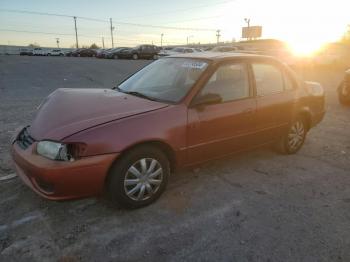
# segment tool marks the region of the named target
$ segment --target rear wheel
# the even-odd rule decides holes
[[[278,151],[284,154],[294,154],[298,152],[300,150],[304,143],[306,137],[307,131],[306,121],[301,117],[299,117],[295,120],[294,120],[288,129],[287,133],[282,136],[278,144]]]
[[[139,58],[138,54],[133,54],[132,56],[133,60],[138,60]]]
[[[338,98],[340,103],[344,105],[350,105],[350,93],[349,88],[344,81],[340,84],[340,85],[338,89]]]
[[[158,55],[156,54],[153,55],[153,60],[157,60],[158,59]]]
[[[119,58],[118,55],[114,54],[113,57],[113,59],[118,59]]]
[[[107,189],[112,201],[126,208],[138,208],[149,205],[158,199],[163,192],[165,190],[170,172],[170,168],[169,161],[163,152],[156,147],[146,146],[141,146],[130,151],[114,164],[110,171],[109,177],[107,183]]]

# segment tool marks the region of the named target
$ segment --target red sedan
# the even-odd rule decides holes
[[[323,88],[317,83],[300,81],[288,67],[272,58],[246,54],[195,53],[190,55],[182,55],[160,59],[143,68],[114,89],[58,89],[43,101],[32,124],[19,131],[12,145],[12,154],[18,174],[25,183],[41,196],[52,200],[69,199],[96,195],[106,190],[113,201],[125,207],[141,207],[154,202],[165,190],[170,172],[175,169],[190,166],[241,151],[272,143],[276,144],[281,152],[288,154],[296,153],[302,146],[308,131],[322,120],[325,112]]]

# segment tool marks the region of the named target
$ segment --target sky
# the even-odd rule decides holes
[[[116,0],[85,1],[81,0],[62,0],[58,1],[50,0],[0,0],[0,44],[21,45],[27,45],[31,43],[37,43],[42,46],[56,47],[56,38],[59,38],[61,47],[72,47],[75,43],[74,21],[72,17],[63,17],[7,12],[9,10],[15,10],[62,14],[70,16],[77,16],[77,24],[79,39],[79,45],[90,45],[94,42],[101,47],[104,41],[105,48],[111,47],[111,38],[108,19],[112,18],[114,22],[114,38],[115,46],[134,46],[140,43],[151,43],[159,45],[163,33],[163,45],[194,43],[216,43],[216,34],[215,30],[219,29],[221,34],[220,41],[241,41],[241,28],[246,25],[244,18],[251,18],[250,26],[259,25],[263,27],[263,38],[272,38],[286,41],[295,52],[304,53],[312,52],[327,42],[335,41],[341,38],[350,23],[350,1],[346,0],[235,0],[178,0],[174,1],[160,0],[147,1],[135,0],[122,1]],[[149,27],[149,25],[184,28],[188,29],[173,29]],[[86,20],[78,17],[94,18],[103,21],[96,21]],[[139,25],[129,25],[124,23],[130,23]]]

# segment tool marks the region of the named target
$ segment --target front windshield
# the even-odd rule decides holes
[[[122,83],[119,87],[120,92],[132,93],[137,93],[142,95],[151,99],[167,102],[179,102],[184,97],[207,67],[208,66],[207,62],[200,60],[184,58],[165,58],[156,61],[147,66]]]

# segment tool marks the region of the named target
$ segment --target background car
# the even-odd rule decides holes
[[[129,50],[132,48],[124,47],[120,47],[112,49],[111,49],[105,52],[105,58],[112,59],[118,59],[121,52],[126,51],[124,50]]]
[[[33,55],[36,56],[46,56],[48,52],[46,52],[48,51],[42,48],[34,48],[33,51]]]
[[[216,52],[230,52],[237,51],[238,49],[238,48],[230,46],[219,46],[215,47],[209,51]]]
[[[60,49],[54,49],[50,51],[46,54],[49,56],[64,56],[64,51]]]
[[[31,49],[22,48],[21,50],[20,48],[20,55],[22,56],[26,55],[31,56],[33,55],[33,50]]]
[[[130,58],[135,60],[140,59],[157,59],[158,57],[159,49],[157,46],[153,45],[140,45],[134,48],[126,49],[125,48],[122,52],[118,53],[118,58]]]
[[[96,51],[96,58],[105,58],[105,56],[108,51],[113,49],[114,48],[110,48],[108,49],[100,49]]]
[[[181,47],[176,47],[169,50],[163,50],[159,52],[159,56],[165,56],[181,54],[191,53],[202,52],[202,50],[197,48]]]
[[[81,48],[76,50],[71,53],[71,56],[78,57],[95,57],[97,53],[94,49]]]

